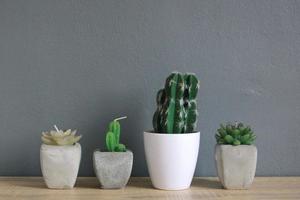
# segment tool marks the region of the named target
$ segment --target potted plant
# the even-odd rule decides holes
[[[122,118],[117,118],[110,122],[106,136],[106,151],[101,151],[96,149],[93,154],[93,164],[95,173],[99,181],[102,188],[107,189],[116,189],[125,187],[128,181],[131,174],[133,162],[133,154],[131,150],[126,149],[125,145],[119,143],[120,139],[120,134],[121,130],[119,120],[126,118],[127,117],[120,117]]]
[[[72,131],[70,128],[66,131],[60,130],[55,126],[54,126],[56,130],[52,130],[48,132],[43,132],[41,138],[43,143],[40,149],[40,157],[41,169],[43,176],[45,182],[48,188],[61,189],[73,188],[76,181],[77,176],[79,168],[81,157],[81,147],[78,142],[82,136],[76,136],[76,130]]]
[[[199,86],[199,82],[197,78],[194,74],[182,74],[178,72],[173,72],[166,80],[164,89],[158,91],[156,100],[157,104],[157,109],[153,117],[153,123],[154,131],[144,132],[144,145],[147,164],[152,183],[155,188],[167,190],[179,190],[189,188],[193,177],[197,161],[200,139],[200,132],[195,131],[197,122],[197,105],[196,98]]]
[[[243,123],[237,123],[233,124],[229,123],[226,125],[221,124],[221,127],[217,131],[216,137],[217,143],[215,147],[215,158],[217,169],[218,176],[224,188],[229,189],[246,189],[250,188],[254,178],[256,169],[257,157],[257,148],[253,144],[256,138],[255,134],[253,132],[249,126],[244,126]]]

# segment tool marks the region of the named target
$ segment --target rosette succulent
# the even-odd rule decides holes
[[[223,145],[252,145],[256,139],[256,135],[255,135],[250,127],[251,126],[246,126],[242,123],[237,123],[231,124],[233,123],[227,123],[226,125],[222,124],[220,126],[215,136],[218,144]]]
[[[55,126],[54,126],[56,130],[52,130],[48,132],[42,132],[42,136],[41,139],[44,144],[51,145],[63,146],[64,145],[73,145],[78,142],[81,138],[82,137],[81,135],[77,136],[76,134],[76,130],[73,130],[69,129],[66,131],[60,130]]]

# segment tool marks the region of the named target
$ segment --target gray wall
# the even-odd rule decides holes
[[[201,87],[199,95],[199,129],[202,133],[200,153],[196,172],[197,176],[208,176],[215,175],[213,152],[215,143],[214,134],[220,122],[239,120],[252,125],[258,137],[257,144],[259,152],[257,175],[300,175],[300,5],[300,1],[258,0],[241,0],[171,1],[131,0],[76,1],[32,0],[24,1],[0,0],[0,175],[41,175],[39,160],[40,136],[42,131],[51,129],[54,123],[63,128],[76,128],[82,135],[83,156],[80,171],[81,176],[93,175],[91,156],[94,148],[104,147],[105,130],[108,123],[113,117],[126,115],[130,118],[122,122],[122,140],[135,154],[133,176],[147,176],[142,139],[142,132],[152,128],[151,120],[155,107],[155,92],[163,85],[165,77],[173,70],[195,72],[201,81]]]

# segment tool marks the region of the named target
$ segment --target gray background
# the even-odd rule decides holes
[[[122,122],[122,142],[135,152],[133,176],[148,176],[144,154],[142,136],[143,131],[151,128],[152,115],[155,109],[155,98],[157,90],[163,85],[166,76],[172,71],[195,72],[201,81],[199,97],[199,129],[202,133],[201,144],[196,172],[196,176],[208,176],[215,175],[213,152],[215,143],[214,134],[220,122],[239,120],[252,125],[258,137],[257,144],[259,152],[257,171],[257,175],[300,175],[300,1],[290,0],[269,0],[179,1],[130,0],[76,1],[32,0],[24,1],[0,0],[0,9],[0,175],[41,175],[39,160],[40,136],[42,131],[51,129],[54,123],[63,128],[76,128],[83,137],[81,143],[83,150],[80,176],[94,176],[91,161],[93,149],[104,146],[105,129],[111,119],[118,116],[127,115],[128,119]]]

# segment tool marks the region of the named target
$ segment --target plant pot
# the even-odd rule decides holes
[[[249,189],[254,179],[256,169],[257,157],[257,148],[253,145],[241,145],[237,146],[227,145],[215,145],[215,158],[218,176],[224,188],[229,189]]]
[[[77,176],[79,168],[81,157],[81,147],[79,143],[77,143],[74,145],[59,146],[42,144],[40,150],[40,158],[42,174],[46,184],[48,188],[59,189],[66,189],[73,188],[76,181]]]
[[[133,153],[129,150],[125,152],[102,152],[98,150],[95,150],[93,154],[93,164],[95,173],[99,182],[100,182],[101,188],[106,189],[117,189],[125,187],[130,177],[132,169],[133,161]]]
[[[177,134],[165,134],[148,132],[144,132],[144,145],[147,164],[151,180],[154,187],[159,189],[168,190],[180,190],[189,188],[193,177],[197,161],[200,139],[200,132],[193,133]]]

